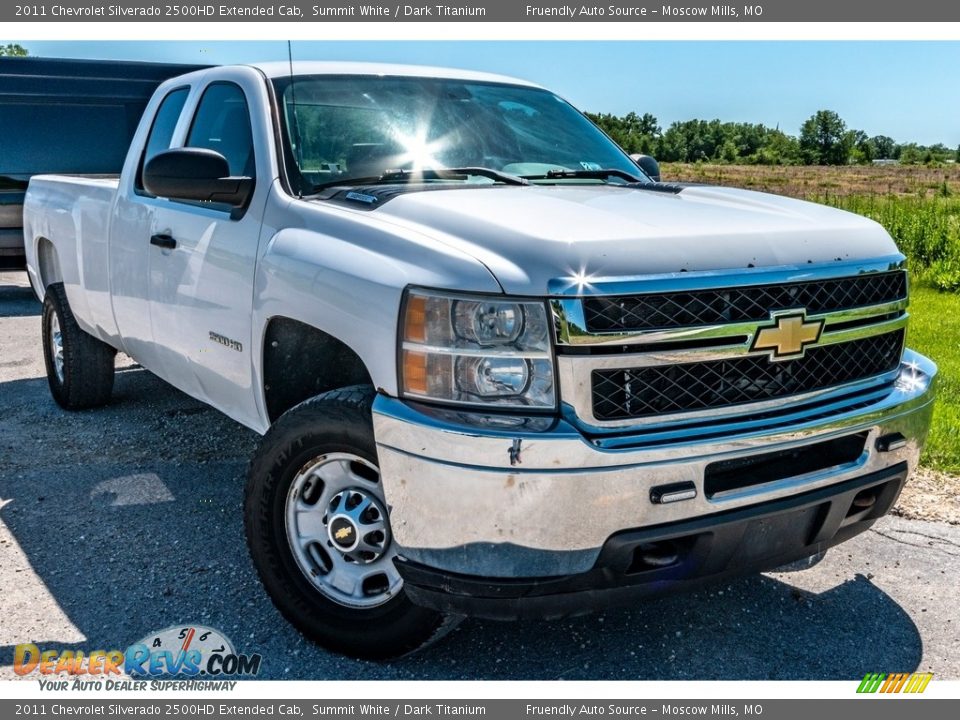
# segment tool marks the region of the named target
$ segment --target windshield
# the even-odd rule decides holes
[[[564,170],[576,172],[612,169],[643,179],[642,173],[619,147],[569,104],[546,90],[513,85],[412,77],[356,76],[300,76],[273,80],[282,106],[285,153],[292,185],[304,194],[339,180],[378,177],[389,170],[415,170],[453,168],[487,168],[504,174],[529,177],[551,182],[603,182],[603,178],[548,178],[546,174]],[[492,183],[496,178],[469,175],[465,182]]]

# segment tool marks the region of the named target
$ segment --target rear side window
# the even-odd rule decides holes
[[[249,110],[244,94],[240,87],[232,83],[213,83],[204,92],[196,112],[186,146],[216,150],[228,160],[231,175],[253,177],[255,172],[253,144]]]
[[[143,169],[148,161],[160,152],[169,149],[177,123],[189,93],[189,88],[183,87],[172,91],[165,96],[159,107],[155,116],[137,174],[136,186],[138,190],[143,190],[142,177]]]

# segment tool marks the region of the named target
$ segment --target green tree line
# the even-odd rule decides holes
[[[606,113],[586,114],[629,153],[642,153],[655,156],[658,160],[672,162],[717,162],[776,165],[842,165],[888,159],[907,164],[938,163],[960,159],[960,146],[955,151],[940,143],[929,146],[912,143],[899,143],[884,135],[871,136],[860,130],[850,129],[835,111],[819,110],[802,124],[798,137],[761,124],[697,119],[673,122],[664,130],[654,115],[646,113],[641,116],[633,111],[621,117]]]
[[[6,45],[0,45],[0,57],[24,57],[28,55],[28,51],[20,45],[11,43]]]

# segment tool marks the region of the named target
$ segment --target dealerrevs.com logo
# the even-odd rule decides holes
[[[933,673],[866,673],[856,692],[870,694],[874,693],[891,694],[903,693],[910,694],[922,694],[933,677]]]
[[[96,650],[88,652],[68,649],[41,649],[34,643],[16,645],[14,652],[13,671],[20,676],[46,676],[47,684],[52,680],[51,676],[97,680],[123,675],[133,678],[181,678],[211,680],[254,676],[259,673],[262,657],[258,654],[241,654],[236,651],[232,642],[221,632],[205,626],[188,625],[170,627],[147,636],[123,650]],[[65,683],[59,684],[51,689],[68,689]]]

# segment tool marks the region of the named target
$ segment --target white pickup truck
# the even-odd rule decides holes
[[[462,617],[558,617],[809,558],[866,529],[892,506],[920,454],[932,408],[936,366],[905,347],[907,286],[904,257],[875,222],[827,207],[748,191],[655,183],[592,123],[557,95],[527,82],[472,72],[382,65],[304,63],[211,68],[161,84],[145,111],[119,179],[37,176],[28,184],[24,222],[30,281],[44,304],[42,329],[50,389],[67,410],[109,402],[117,350],[185,392],[265,436],[247,476],[245,519],[250,554],[274,603],[295,626],[329,649],[383,659],[416,649]]]

